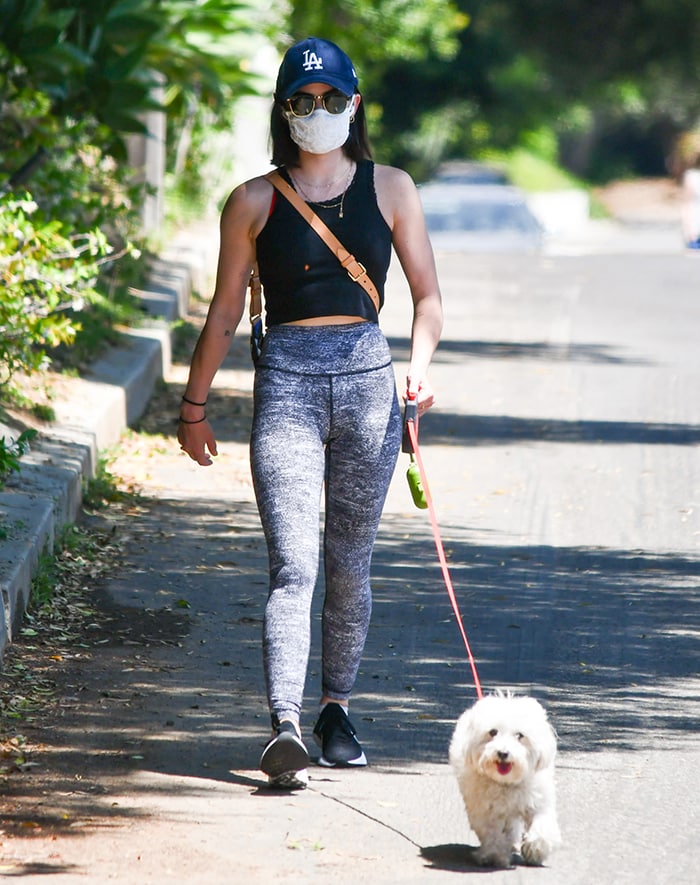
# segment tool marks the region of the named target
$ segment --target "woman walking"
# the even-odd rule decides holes
[[[307,785],[309,756],[301,735],[300,718],[310,647],[310,607],[319,565],[320,499],[325,494],[324,555],[325,589],[322,619],[322,671],[319,714],[313,733],[321,748],[321,766],[362,766],[368,764],[347,711],[362,655],[371,616],[370,561],[380,518],[401,442],[401,417],[389,347],[378,325],[392,246],[407,278],[412,296],[411,351],[405,394],[416,398],[420,414],[434,403],[427,373],[442,327],[441,297],[417,188],[406,172],[372,162],[362,101],[353,63],[336,44],[312,37],[289,48],[279,69],[271,117],[272,160],[282,178],[322,220],[365,269],[376,290],[376,304],[362,285],[349,275],[325,242],[266,176],[251,179],[233,190],[222,212],[220,250],[215,291],[204,327],[195,349],[181,410],[178,436],[182,449],[200,465],[210,465],[217,445],[204,411],[209,389],[243,314],[248,278],[256,261],[265,295],[266,334],[255,372],[251,464],[256,499],[269,553],[270,584],[263,629],[263,659],[273,732],[259,763],[272,786],[293,789]]]

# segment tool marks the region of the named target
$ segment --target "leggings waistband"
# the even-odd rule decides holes
[[[391,363],[391,352],[387,341],[378,324],[367,322],[318,326],[278,325],[270,327],[266,333],[258,370],[268,368],[297,374],[330,375],[354,374],[383,368]]]

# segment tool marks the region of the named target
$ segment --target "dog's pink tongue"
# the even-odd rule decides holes
[[[498,764],[498,770],[501,775],[505,775],[509,774],[512,768],[512,763],[502,762]]]

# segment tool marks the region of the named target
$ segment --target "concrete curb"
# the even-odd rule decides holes
[[[190,262],[163,257],[156,262],[150,276],[148,289],[138,294],[149,318],[142,326],[125,334],[123,344],[95,362],[86,376],[70,381],[68,395],[55,405],[56,422],[35,439],[29,452],[21,458],[19,472],[10,476],[0,498],[0,659],[18,627],[29,600],[32,581],[37,572],[42,555],[53,551],[56,537],[64,526],[75,522],[81,508],[84,482],[95,474],[100,452],[118,441],[123,431],[143,414],[158,380],[164,377],[171,364],[171,322],[185,315],[198,267],[197,257],[185,254]],[[0,435],[12,436],[11,429],[0,425]]]

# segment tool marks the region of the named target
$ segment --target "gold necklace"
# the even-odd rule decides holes
[[[353,177],[355,168],[355,164],[351,162],[347,175],[344,188],[338,201],[334,203],[328,203],[322,200],[315,200],[311,198],[301,185],[305,182],[294,175],[289,170],[289,175],[296,190],[299,192],[306,202],[313,203],[320,206],[325,209],[331,209],[339,207],[339,218],[344,218],[344,199]],[[306,185],[310,187],[323,187],[327,190],[335,183],[342,179],[342,174],[326,185]]]
[[[336,177],[326,183],[318,184],[314,184],[307,182],[296,175],[295,179],[307,189],[322,189],[327,191],[334,185],[343,179],[346,174],[346,170],[342,170]],[[349,167],[352,168],[352,162]]]

